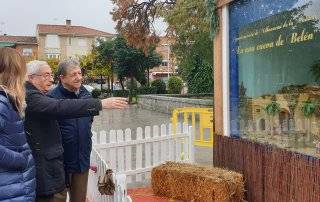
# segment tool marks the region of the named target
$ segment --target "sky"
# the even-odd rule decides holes
[[[0,35],[6,34],[11,35],[23,35],[30,36],[35,35],[36,25],[39,24],[65,24],[65,19],[70,19],[72,25],[79,25],[88,27],[111,33],[116,33],[115,28],[115,22],[112,21],[112,17],[109,11],[112,11],[113,7],[111,0],[1,0],[0,13]]]
[[[110,13],[114,7],[111,0],[1,0],[0,13],[0,35],[4,34],[22,36],[34,36],[35,34],[37,24],[65,24],[65,19],[70,19],[72,25],[76,25],[83,26],[108,32],[114,34],[116,33],[115,28],[116,23],[113,21]],[[157,34],[163,35],[166,25],[161,20],[157,20],[154,26]]]

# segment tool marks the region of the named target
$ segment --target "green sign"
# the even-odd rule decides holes
[[[16,45],[15,43],[11,42],[0,42],[0,47],[12,47]]]
[[[235,39],[238,44],[236,51],[238,57],[239,69],[239,84],[243,84],[246,89],[247,96],[254,97],[269,94],[275,94],[283,87],[291,85],[303,85],[315,83],[315,78],[310,70],[310,68],[314,62],[320,59],[320,43],[319,20],[318,13],[308,12],[308,7],[300,7],[290,11],[286,11],[258,21],[249,24],[243,27],[239,31],[239,36]]]

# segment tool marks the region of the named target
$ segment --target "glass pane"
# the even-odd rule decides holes
[[[320,137],[320,110],[319,106],[320,98],[320,35],[319,31],[320,1],[298,0],[241,0],[230,5],[230,78],[231,122],[231,132],[233,136],[237,136],[271,144],[301,152],[316,155],[316,147]]]

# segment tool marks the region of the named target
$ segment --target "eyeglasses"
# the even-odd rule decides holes
[[[48,79],[55,77],[53,76],[55,75],[48,73],[44,73],[46,74],[33,74],[31,75],[40,76],[47,80]]]

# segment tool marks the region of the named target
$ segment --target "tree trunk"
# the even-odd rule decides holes
[[[123,78],[119,78],[120,84],[122,88],[122,90],[126,90],[124,89]]]
[[[133,103],[132,102],[133,96],[133,86],[134,82],[133,77],[134,76],[130,77],[130,81],[129,96],[129,104]]]
[[[114,78],[113,67],[113,63],[111,66],[111,90],[112,94],[114,89],[113,88]]]
[[[150,73],[150,69],[148,66],[147,71],[147,86],[149,89],[150,85],[150,76],[149,71]]]
[[[110,77],[108,75],[107,80],[108,86],[108,90],[110,90]]]
[[[102,72],[100,75],[100,82],[101,92],[103,89],[103,83]]]

